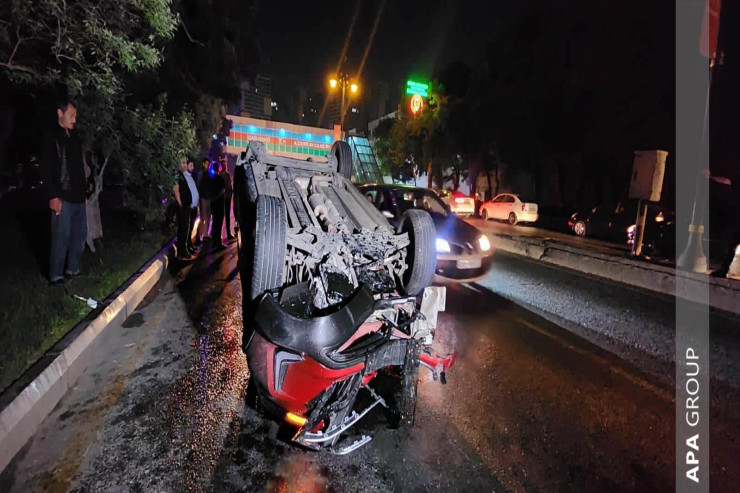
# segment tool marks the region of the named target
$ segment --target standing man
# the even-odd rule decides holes
[[[197,185],[198,192],[200,197],[200,218],[199,231],[196,241],[197,245],[210,239],[209,232],[211,217],[212,177],[210,173],[210,159],[204,158],[202,162],[202,170]]]
[[[226,156],[222,155],[220,159],[221,171],[221,176],[223,180],[225,188],[224,201],[224,214],[227,236],[227,240],[233,240],[235,237],[232,232],[231,223],[231,214],[233,191],[232,178],[227,169],[228,165]]]
[[[49,134],[45,136],[40,161],[40,170],[51,212],[51,238],[49,279],[52,284],[60,284],[65,282],[65,274],[70,277],[79,276],[81,258],[87,234],[86,191],[86,179],[82,156],[81,143],[74,129],[76,122],[77,108],[73,102],[66,101],[57,105],[57,122]]]
[[[180,164],[180,171],[176,185],[174,187],[173,191],[178,207],[177,218],[178,222],[177,245],[177,259],[185,261],[192,260],[195,250],[191,244],[192,228],[199,201],[199,195],[195,182],[192,177],[192,173],[194,168],[194,164],[192,160],[182,157]]]
[[[223,248],[222,232],[225,208],[224,200],[226,188],[222,174],[220,171],[220,163],[215,161],[214,166],[215,172],[212,182],[211,208],[213,217],[212,233],[212,244],[213,248]]]

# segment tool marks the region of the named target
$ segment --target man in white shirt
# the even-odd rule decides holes
[[[192,235],[192,230],[197,212],[197,207],[199,200],[199,194],[194,180],[192,174],[194,167],[194,163],[192,159],[182,157],[180,163],[180,171],[176,185],[174,186],[173,193],[178,204],[177,259],[185,261],[193,260],[196,251],[191,239]]]

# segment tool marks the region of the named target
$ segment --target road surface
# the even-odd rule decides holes
[[[671,391],[643,375],[636,367],[546,320],[480,284],[450,286],[446,311],[441,317],[435,347],[440,352],[454,349],[460,355],[445,387],[422,372],[415,427],[409,434],[390,429],[382,412],[369,414],[361,429],[375,433],[373,442],[352,454],[342,457],[305,451],[285,442],[276,425],[243,403],[249,375],[241,349],[241,290],[233,243],[225,250],[202,254],[195,263],[165,276],[120,332],[105,333],[99,344],[97,360],[82,376],[0,478],[1,491],[591,491],[672,491],[674,487],[674,404]],[[736,431],[739,427],[737,390],[719,386],[712,412],[712,488],[728,492],[738,483]],[[538,264],[500,255],[488,280],[526,278]],[[620,297],[619,288],[593,279],[571,280],[573,273],[559,271],[562,281],[590,283],[592,293],[607,291]]]

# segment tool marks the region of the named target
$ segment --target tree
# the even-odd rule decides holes
[[[421,170],[425,168],[430,185],[434,180],[440,188],[442,186],[444,169],[453,162],[455,155],[448,132],[445,127],[447,98],[443,93],[440,85],[433,82],[428,103],[418,115],[400,114],[390,129],[390,138],[380,135],[376,147],[379,157],[393,177],[402,181],[415,180]]]
[[[179,158],[193,152],[196,148],[196,140],[191,113],[185,107],[176,117],[168,117],[165,110],[166,96],[162,95],[157,106],[139,106],[132,110],[126,110],[121,116],[121,131],[120,150],[125,159],[121,161],[124,172],[124,183],[134,198],[131,204],[141,219],[140,228],[143,229],[162,216],[162,206],[170,196],[176,174],[179,169]]]
[[[52,88],[56,90],[58,99],[65,96],[75,98],[80,110],[79,129],[82,137],[85,164],[95,175],[96,189],[94,193],[92,210],[96,211],[97,195],[102,187],[102,178],[117,143],[118,134],[113,118],[121,112],[123,104],[122,90],[127,73],[136,73],[154,68],[161,62],[161,47],[175,32],[177,17],[171,12],[169,0],[118,1],[114,0],[85,0],[73,2],[12,0],[8,22],[0,23],[0,64],[2,75],[9,83],[32,92]],[[93,236],[103,231],[97,224],[92,230]]]
[[[71,94],[76,95],[91,90],[110,96],[121,90],[121,73],[136,72],[156,67],[161,60],[160,48],[163,42],[172,37],[178,20],[170,9],[170,0],[144,0],[132,1],[110,0],[80,0],[76,2],[11,0],[9,21],[0,23],[0,63],[5,77],[16,83],[52,86],[60,84],[67,87]]]

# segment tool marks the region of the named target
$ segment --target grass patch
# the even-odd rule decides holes
[[[45,261],[39,253],[49,248],[39,248],[39,242],[47,241],[41,233],[37,236],[28,233],[28,216],[19,216],[3,208],[0,218],[0,234],[4,252],[0,257],[0,272],[3,281],[0,285],[0,389],[5,389],[91,311],[84,301],[76,299],[74,295],[102,300],[112,293],[161,249],[172,236],[158,232],[139,232],[132,226],[133,222],[120,213],[104,213],[103,222],[105,236],[95,253],[85,250],[82,262],[82,274],[63,285],[50,286],[45,271]]]

